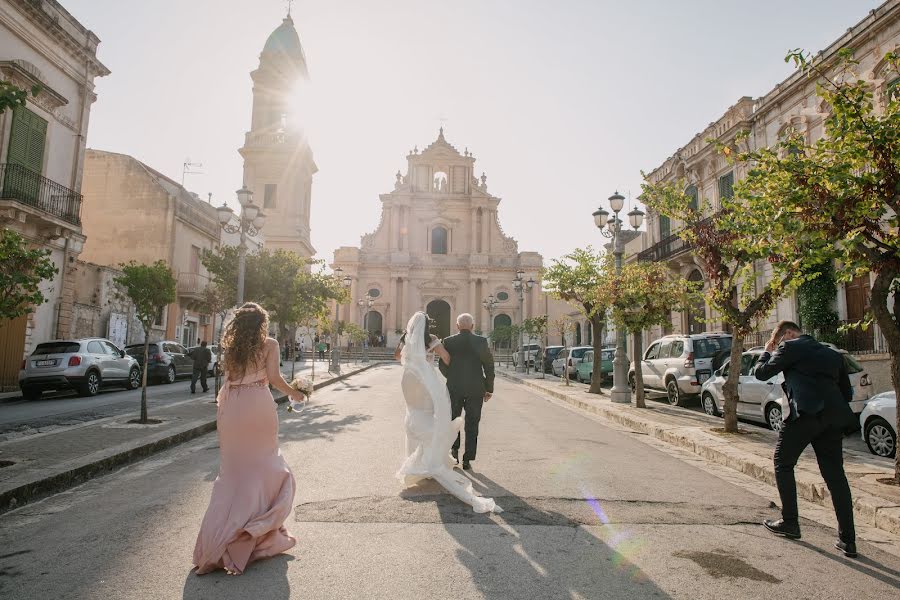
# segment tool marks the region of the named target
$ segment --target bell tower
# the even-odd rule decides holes
[[[310,257],[316,253],[310,241],[310,213],[312,177],[318,170],[302,126],[303,115],[297,114],[297,100],[309,78],[305,56],[292,18],[289,14],[268,38],[260,56],[259,68],[251,73],[253,84],[253,101],[250,131],[246,133],[244,145],[239,151],[244,160],[243,176],[245,185],[253,192],[253,202],[262,209],[267,218],[264,230],[265,246],[270,249],[286,249],[304,257]]]

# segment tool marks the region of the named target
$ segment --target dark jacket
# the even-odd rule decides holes
[[[804,414],[817,414],[825,410],[839,420],[849,419],[852,424],[853,414],[848,404],[852,399],[852,389],[844,359],[839,353],[820,343],[807,334],[800,337],[781,343],[773,355],[765,351],[760,357],[755,372],[756,379],[765,381],[783,371],[784,377],[783,388],[792,407]],[[851,423],[838,423],[842,425]]]
[[[209,347],[198,346],[189,352],[189,356],[193,359],[193,364],[194,368],[206,368],[212,360],[212,355]]]
[[[451,363],[449,367],[439,360],[440,369],[447,379],[447,385],[450,392],[456,395],[466,395],[472,397],[481,397],[486,393],[493,393],[495,376],[493,358],[486,338],[474,334],[467,330],[443,339],[443,345],[451,358]]]

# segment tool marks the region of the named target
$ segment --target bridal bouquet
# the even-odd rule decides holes
[[[298,376],[288,385],[301,393],[309,400],[314,390],[314,386],[313,381],[303,376]],[[289,412],[300,412],[303,408],[305,404],[289,399],[287,410]]]

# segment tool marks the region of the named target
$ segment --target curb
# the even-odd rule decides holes
[[[125,444],[96,452],[84,462],[66,467],[51,475],[38,478],[8,490],[0,491],[0,514],[45,497],[71,488],[114,469],[132,463],[137,462],[154,454],[196,438],[216,430],[216,418],[209,421],[194,421],[184,427],[161,434],[156,438],[143,439],[138,445],[129,447]],[[373,363],[314,385],[314,391],[368,370],[382,363],[377,362]],[[273,397],[278,405],[287,402],[287,395],[280,395]]]
[[[684,427],[651,423],[636,415],[626,414],[612,408],[585,402],[562,392],[555,391],[508,373],[497,371],[500,376],[565,402],[577,408],[600,416],[608,420],[691,452],[710,462],[725,466],[745,474],[771,486],[775,486],[775,475],[772,460],[733,448],[727,441],[696,427]],[[855,519],[859,522],[896,534],[900,534],[900,505],[854,488],[852,492]],[[831,497],[824,482],[797,470],[796,477],[798,497],[831,509]]]

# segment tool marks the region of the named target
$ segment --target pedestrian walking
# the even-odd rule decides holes
[[[758,363],[755,373],[757,380],[766,381],[779,373],[784,375],[783,389],[788,401],[774,454],[775,475],[782,506],[782,519],[764,521],[764,526],[774,534],[792,539],[801,539],[794,468],[805,447],[811,444],[815,452],[820,472],[829,490],[838,523],[838,539],[834,547],[849,557],[857,557],[851,493],[843,465],[842,442],[845,432],[855,427],[855,417],[848,403],[852,400],[852,389],[843,357],[835,351],[803,333],[798,325],[789,321],[781,321],[774,330]]]
[[[207,376],[209,365],[212,360],[211,352],[207,345],[207,341],[202,341],[199,346],[190,351],[189,355],[193,360],[193,369],[190,390],[191,395],[196,393],[196,385],[199,378],[201,385],[203,392],[208,392]]]
[[[318,352],[319,359],[323,361],[325,360],[325,353],[327,349],[327,344],[323,341],[319,341],[317,348]]]

